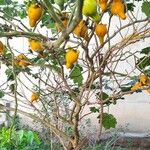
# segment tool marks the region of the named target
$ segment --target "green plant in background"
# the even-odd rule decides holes
[[[47,142],[42,140],[36,132],[30,130],[26,130],[22,129],[23,130],[16,130],[14,127],[11,131],[10,128],[9,128],[4,127],[0,129],[0,150],[44,150],[48,149],[50,150],[50,143]],[[11,133],[11,137],[10,139],[10,135]]]

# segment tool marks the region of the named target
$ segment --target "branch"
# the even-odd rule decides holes
[[[44,0],[44,4],[48,11],[48,12],[55,22],[57,22],[60,29],[61,28],[63,31],[65,28],[62,22],[56,14],[50,1],[48,0]]]
[[[7,38],[12,37],[22,37],[31,38],[37,40],[42,40],[40,39],[44,40],[48,40],[46,39],[48,38],[40,34],[31,32],[23,32],[17,31],[13,31],[11,32],[0,32],[0,37],[9,37]]]
[[[68,36],[74,29],[81,20],[82,18],[82,12],[83,0],[77,0],[77,9],[75,14],[75,18],[74,18],[69,26],[66,30],[62,32],[62,34],[57,41],[53,43],[53,47],[56,48],[60,46],[62,44],[67,37],[68,39]]]

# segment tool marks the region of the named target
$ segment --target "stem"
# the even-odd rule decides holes
[[[65,28],[62,22],[56,14],[53,8],[54,8],[50,2],[49,0],[44,0],[45,7],[47,8],[48,12],[55,22],[57,22],[58,25],[61,30],[64,30]]]

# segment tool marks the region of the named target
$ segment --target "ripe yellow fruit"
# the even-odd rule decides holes
[[[3,44],[0,40],[0,56],[4,54],[4,49],[5,49]]]
[[[27,57],[23,54],[18,54],[20,55],[16,56],[15,60],[14,58],[14,63],[15,65],[20,67],[25,68],[30,65],[32,64],[29,62]]]
[[[122,19],[125,20],[126,18],[125,11],[125,7],[121,0],[113,0],[112,4],[111,5],[111,12],[113,15],[117,15],[118,16]]]
[[[84,0],[83,2],[83,6],[82,11],[83,15],[91,17],[93,20],[93,21],[98,22],[99,22],[101,17],[100,16],[97,11],[97,1],[95,0]]]
[[[143,74],[142,73],[139,77],[140,82],[142,85],[146,85],[148,80],[148,77]]]
[[[150,89],[147,89],[147,92],[150,93]]]
[[[35,4],[31,4],[27,10],[27,12],[29,19],[29,24],[31,27],[35,27],[35,26],[37,22],[41,17],[42,16],[43,8],[40,4],[36,3]]]
[[[104,42],[104,38],[107,32],[107,25],[105,24],[99,23],[101,24],[97,24],[95,30],[95,32],[99,39],[101,44],[105,43]]]
[[[31,102],[37,101],[39,98],[39,93],[37,92],[33,92],[31,96]]]
[[[146,85],[149,86],[150,86],[150,77],[147,77]]]
[[[88,35],[88,29],[86,25],[86,22],[83,20],[81,21],[80,22],[75,28],[73,32],[75,34],[79,37],[81,37],[85,39],[87,42],[89,38]]]
[[[39,52],[43,51],[44,49],[44,48],[41,42],[37,40],[29,39],[29,45],[32,51]]]
[[[17,56],[15,57],[19,60],[27,60],[27,57],[23,54],[22,53]]]
[[[99,2],[100,7],[103,13],[104,12],[107,10],[107,1],[109,0],[98,0]]]
[[[131,89],[131,91],[134,91],[139,89],[143,86],[142,85],[140,82],[136,82],[138,83],[135,83]]]
[[[77,51],[71,48],[70,47],[66,53],[65,57],[66,61],[66,67],[67,69],[72,68],[72,66],[77,60],[79,55],[79,51]]]
[[[31,63],[25,60],[20,60],[18,63],[19,66],[23,68],[25,68],[30,65],[31,65]]]

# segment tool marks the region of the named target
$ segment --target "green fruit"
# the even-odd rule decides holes
[[[83,5],[82,11],[83,15],[91,17],[93,20],[93,21],[98,22],[99,22],[101,17],[100,16],[97,11],[97,4],[96,0],[84,0]]]

